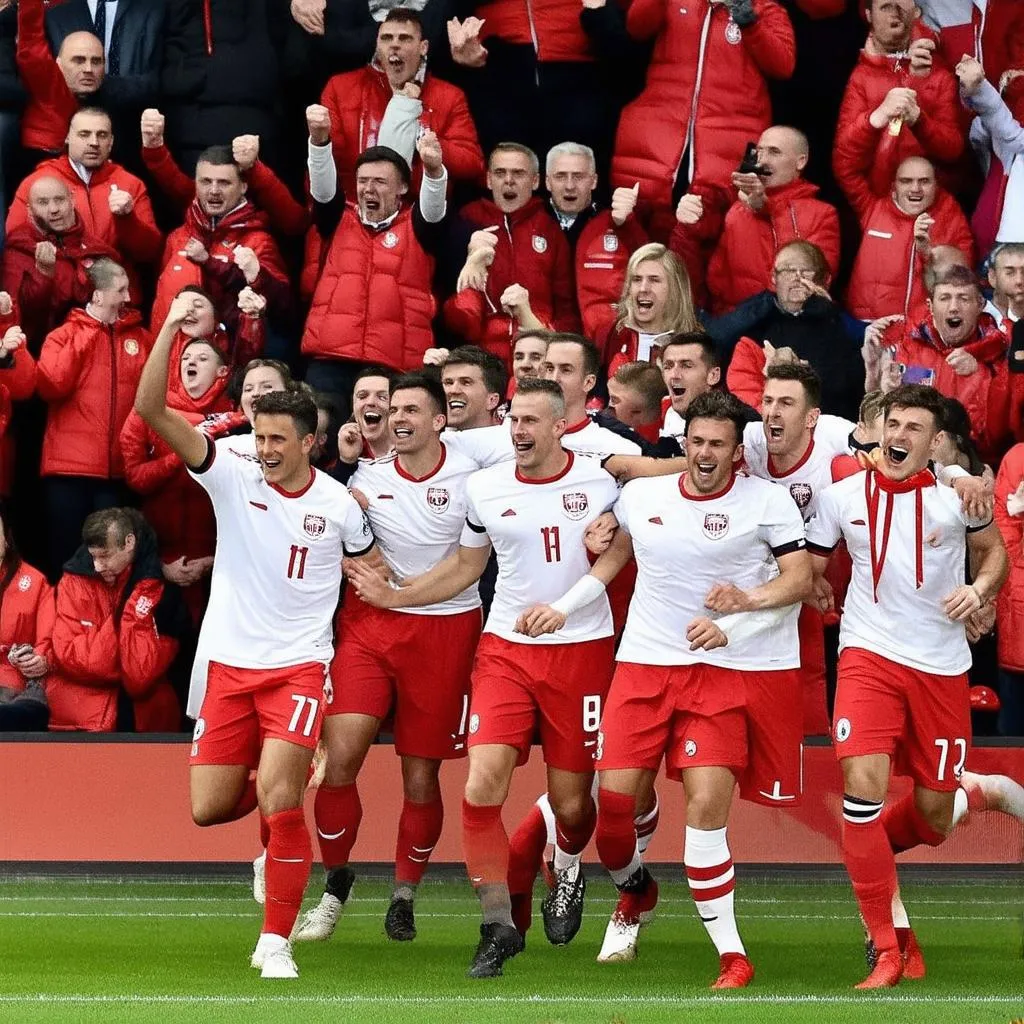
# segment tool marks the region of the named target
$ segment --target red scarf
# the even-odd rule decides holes
[[[894,495],[915,491],[916,590],[923,586],[923,488],[935,485],[935,477],[929,469],[923,469],[904,480],[895,481],[876,470],[869,470],[865,475],[865,494],[867,510],[874,602],[878,603],[877,589],[885,563],[890,533],[894,502]],[[877,527],[881,492],[885,491],[889,497],[886,503],[880,549],[877,540]]]

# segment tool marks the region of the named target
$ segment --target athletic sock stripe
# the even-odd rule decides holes
[[[704,881],[717,878],[733,868],[733,863],[731,857],[716,865],[706,866],[696,866],[684,864],[685,869],[688,879],[692,882]]]
[[[706,891],[715,888],[732,881],[735,877],[734,869],[730,866],[728,870],[712,878],[704,880],[696,880],[688,876],[688,883],[692,893],[698,894],[702,894]]]
[[[843,804],[843,818],[852,824],[865,824],[870,823],[880,817],[884,806],[884,802],[871,801],[860,798],[844,795]]]
[[[735,879],[731,878],[728,882],[711,889],[691,890],[691,894],[696,904],[705,904],[709,902],[720,898],[733,892],[735,888]]]

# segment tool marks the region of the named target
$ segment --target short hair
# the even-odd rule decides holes
[[[317,433],[318,425],[317,406],[311,395],[298,388],[290,390],[264,393],[253,400],[253,417],[260,415],[284,415],[291,418],[298,432],[300,437]]]
[[[611,379],[624,386],[634,389],[641,397],[647,417],[653,419],[660,415],[662,400],[668,391],[659,367],[644,360],[622,364],[617,370]]]
[[[204,162],[214,166],[233,166],[241,177],[242,172],[240,167],[234,158],[232,148],[227,145],[219,144],[208,147],[201,152],[197,160],[197,165]]]
[[[797,381],[801,384],[808,403],[814,408],[820,408],[822,389],[820,377],[812,367],[803,363],[774,363],[767,368],[765,375],[766,380]]]
[[[88,548],[105,548],[111,540],[118,548],[123,548],[129,535],[138,536],[147,525],[142,513],[135,509],[124,507],[113,507],[91,512],[84,521],[82,528],[82,543]]]
[[[211,349],[217,356],[222,366],[226,365],[228,361],[225,353],[212,339],[203,337],[199,337],[188,340],[181,350],[181,356],[191,347],[195,345],[204,345]]]
[[[408,7],[398,6],[389,10],[384,18],[382,23],[402,23],[415,24],[419,30],[422,39],[425,35],[423,24],[423,20],[420,11]]]
[[[689,437],[694,422],[698,419],[704,418],[721,421],[730,421],[735,428],[737,443],[742,442],[748,418],[742,403],[731,394],[717,390],[712,390],[695,397],[687,408],[685,430],[685,437]]]
[[[887,417],[895,409],[924,409],[932,414],[937,430],[943,429],[946,412],[942,395],[932,386],[919,384],[904,384],[890,391],[883,396],[881,403],[881,411]]]
[[[577,345],[582,351],[583,357],[583,371],[585,375],[589,374],[597,377],[600,373],[602,362],[601,354],[595,343],[581,335],[569,332],[552,332],[547,340],[549,346],[562,343]]]
[[[668,348],[674,346],[687,346],[694,345],[701,348],[703,361],[708,370],[713,369],[721,364],[712,338],[703,331],[682,331],[671,335],[667,341],[662,344],[661,349],[662,358]]]
[[[398,375],[395,370],[377,365],[369,365],[360,370],[354,379],[353,384],[353,394],[359,381],[368,377],[380,377],[387,380],[389,391],[393,382]]]
[[[556,381],[543,378],[526,378],[518,383],[515,397],[534,394],[542,394],[548,397],[557,418],[562,418],[565,414],[565,399],[561,388]]]
[[[491,151],[488,157],[487,166],[489,170],[496,154],[504,152],[518,153],[527,157],[533,174],[539,174],[539,160],[537,154],[530,148],[523,144],[515,142],[499,142]]]
[[[504,361],[495,355],[476,346],[468,345],[452,349],[444,362],[442,369],[446,369],[454,365],[466,365],[475,366],[479,368],[488,393],[496,393],[504,400],[508,385],[508,373]]]
[[[430,373],[422,371],[416,371],[397,376],[391,383],[390,392],[392,396],[399,390],[414,389],[426,391],[434,406],[437,414],[447,415],[447,399],[443,388],[436,376]]]
[[[355,164],[355,171],[358,175],[359,169],[366,164],[382,162],[388,163],[396,168],[403,183],[409,187],[411,180],[411,174],[409,166],[404,157],[395,150],[388,146],[376,145],[368,148],[359,155]]]
[[[545,345],[549,344],[551,339],[557,332],[542,328],[528,328],[519,330],[514,339],[513,344],[513,352],[520,340],[524,340],[530,338],[537,338],[542,341]]]
[[[936,275],[930,292],[931,296],[940,286],[969,287],[976,289],[981,294],[981,284],[972,268],[955,264],[946,268]]]
[[[988,266],[994,269],[1000,258],[1004,256],[1011,256],[1024,257],[1024,242],[1006,242],[998,245],[993,249],[988,262]]]
[[[91,105],[78,108],[71,117],[69,121],[69,129],[71,123],[77,117],[81,115],[98,116],[106,118],[111,125],[113,131],[112,118],[109,112],[100,106]]]
[[[210,303],[214,309],[216,318],[216,304],[213,298],[208,291],[198,284],[187,284],[180,289],[176,294],[176,296],[189,293],[198,295]]]
[[[942,396],[943,412],[940,427],[950,438],[959,453],[967,457],[969,464],[968,471],[973,475],[981,475],[984,471],[984,465],[972,440],[972,426],[969,413],[962,403],[953,397]]]
[[[574,142],[568,141],[556,145],[549,150],[546,156],[545,169],[547,175],[551,174],[555,161],[561,156],[584,157],[588,162],[592,173],[596,173],[596,160],[594,151],[591,147]]]
[[[125,269],[114,260],[108,257],[100,257],[87,268],[86,273],[95,290],[102,291],[113,287],[119,276],[128,277]]]
[[[810,151],[810,143],[807,135],[801,129],[789,124],[778,124],[769,126],[770,129],[780,129],[788,132],[795,136],[797,141],[797,146],[802,155],[809,155]]]
[[[290,368],[282,361],[275,359],[263,357],[253,358],[243,366],[235,369],[225,393],[236,407],[240,401],[246,376],[253,370],[259,368],[270,368],[274,370],[280,375],[285,389],[295,388],[295,382],[292,376]]]
[[[775,255],[775,261],[785,251],[792,250],[801,254],[810,262],[814,273],[814,279],[816,283],[823,283],[830,275],[830,269],[826,257],[820,248],[813,243],[803,239],[798,239],[780,246]]]
[[[882,405],[884,394],[881,390],[873,390],[866,393],[860,404],[858,414],[858,418],[860,422],[865,424],[869,423],[878,417],[882,412]]]

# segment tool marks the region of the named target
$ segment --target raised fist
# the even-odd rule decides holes
[[[110,187],[110,191],[108,195],[108,206],[112,215],[117,216],[128,216],[133,210],[134,206],[134,202],[131,194],[124,190],[119,189],[116,184],[112,183]]]
[[[514,283],[506,288],[500,298],[499,303],[508,315],[520,319],[522,315],[530,310],[529,301],[530,297],[527,289],[518,283]]]
[[[425,171],[432,178],[440,177],[443,166],[441,145],[436,133],[428,129],[421,135],[416,144],[416,148]]]
[[[639,181],[629,188],[623,187],[616,188],[612,195],[610,211],[614,223],[621,227],[634,211],[638,201]]]
[[[5,358],[26,343],[26,337],[20,326],[14,325],[7,330],[0,341],[0,358]]]
[[[232,153],[235,161],[242,171],[249,171],[259,158],[260,136],[251,134],[235,137],[232,142]]]
[[[909,51],[911,73],[918,76],[924,76],[930,73],[933,62],[932,54],[936,47],[935,41],[928,38],[918,38],[912,42]]]
[[[240,291],[238,298],[237,305],[240,311],[247,315],[257,317],[261,315],[265,311],[267,303],[265,297],[256,292],[252,288],[247,286]]]
[[[930,230],[935,222],[933,217],[927,211],[922,213],[915,219],[914,226],[914,237],[915,243],[921,248],[930,247]]]
[[[208,260],[209,254],[203,243],[194,238],[190,238],[186,244],[184,252],[187,259],[196,264],[203,264]]]
[[[310,141],[317,146],[325,145],[330,141],[331,131],[331,117],[328,108],[319,104],[314,104],[307,107],[306,112],[306,118]]]
[[[35,263],[38,270],[47,276],[52,276],[56,264],[57,250],[53,243],[46,241],[38,242],[35,248]]]
[[[676,220],[683,225],[692,225],[697,223],[703,215],[703,201],[700,195],[687,193],[681,197],[676,209]]]
[[[971,55],[964,54],[954,70],[959,80],[961,89],[965,95],[969,96],[974,94],[985,80],[985,73],[982,64]]]
[[[353,464],[357,462],[363,449],[363,438],[357,424],[353,423],[346,423],[341,426],[338,435],[338,445],[339,459],[346,464]]]
[[[165,117],[156,108],[148,108],[142,112],[141,123],[141,129],[142,143],[145,148],[160,148],[164,143]]]
[[[236,246],[232,254],[234,262],[244,274],[247,284],[252,284],[260,274],[260,264],[255,252],[248,246]]]
[[[5,291],[0,291],[0,316],[8,316],[13,310],[13,301],[9,293]]]

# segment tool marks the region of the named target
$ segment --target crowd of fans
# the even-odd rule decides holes
[[[496,423],[518,377],[541,373],[548,332],[579,332],[595,344],[603,362],[590,406],[649,444],[679,434],[689,400],[704,387],[724,386],[758,410],[768,365],[808,362],[822,379],[822,411],[858,421],[865,393],[925,381],[953,400],[951,460],[994,478],[996,512],[1014,567],[998,606],[998,657],[980,673],[1002,702],[1001,731],[1024,734],[1024,435],[1024,89],[1024,6],[1014,0],[694,0],[686,8],[660,0],[404,0],[0,0],[0,485],[4,498],[0,582],[0,729],[178,730],[184,670],[202,613],[216,537],[207,496],[131,408],[153,336],[173,333],[171,405],[214,436],[248,429],[253,397],[268,390],[311,387],[321,411],[316,463],[330,470],[341,447],[386,454],[389,374],[438,365],[454,430]],[[659,358],[670,336],[704,331],[697,358]],[[184,291],[194,298],[183,322],[167,321],[173,299]]]

